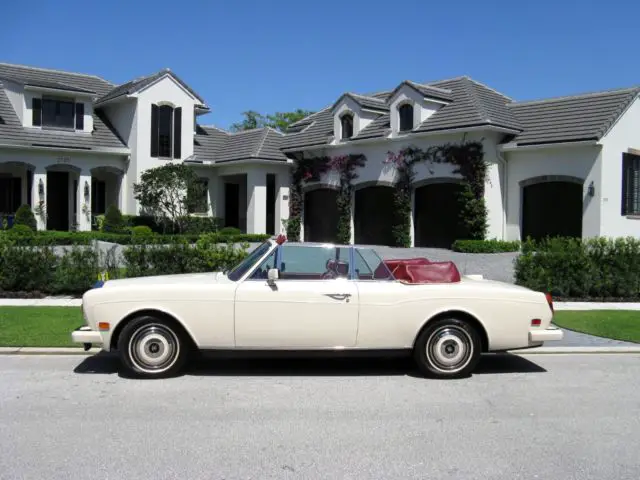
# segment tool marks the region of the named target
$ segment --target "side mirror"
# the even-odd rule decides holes
[[[268,270],[268,274],[267,281],[268,284],[273,286],[278,278],[279,278],[279,273],[278,269],[273,268]]]

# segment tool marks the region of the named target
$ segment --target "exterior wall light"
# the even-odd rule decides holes
[[[593,181],[591,181],[588,187],[588,194],[590,197],[594,197],[595,195],[595,186]]]

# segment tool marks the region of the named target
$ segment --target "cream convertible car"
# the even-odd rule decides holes
[[[461,276],[452,262],[432,262],[423,258],[382,261],[373,248],[323,244],[287,243],[280,237],[260,244],[231,271],[132,278],[101,282],[84,294],[82,304],[85,325],[72,332],[73,341],[84,345],[86,349],[97,343],[104,351],[116,350],[129,374],[147,377],[173,376],[182,369],[190,353],[198,350],[275,351],[362,351],[381,352],[402,351],[411,354],[424,375],[439,377],[465,376],[473,371],[482,353],[540,346],[544,341],[562,339],[562,331],[552,327],[553,307],[550,295],[510,284],[486,280],[479,276]]]

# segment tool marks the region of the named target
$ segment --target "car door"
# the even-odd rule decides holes
[[[285,245],[279,246],[279,252],[275,251],[245,280],[237,286],[235,298],[235,345],[240,348],[295,349],[318,349],[355,346],[358,326],[358,293],[355,284],[348,279],[348,249],[322,246]],[[272,286],[267,283],[266,272],[275,265],[278,256],[279,278]],[[337,261],[340,272],[332,270]]]

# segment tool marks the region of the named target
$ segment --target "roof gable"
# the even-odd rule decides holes
[[[180,78],[173,72],[167,68],[153,74],[135,79],[119,86],[113,89],[96,101],[96,107],[114,99],[139,92],[151,86],[166,77],[170,77],[179,85],[183,88],[195,99],[200,103],[199,107],[208,108],[203,99]]]

